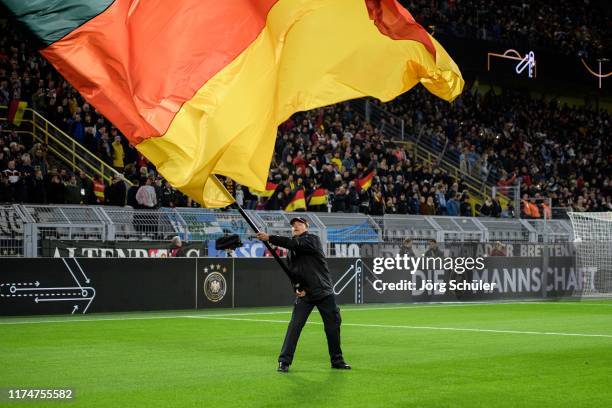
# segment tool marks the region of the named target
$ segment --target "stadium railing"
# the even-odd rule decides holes
[[[105,240],[106,222],[104,215],[98,207],[74,205],[70,206],[28,205],[16,205],[17,210],[24,214],[24,231],[30,232],[29,236],[24,235],[24,256],[38,256],[42,251],[42,246],[46,240]]]
[[[95,175],[100,175],[105,181],[110,182],[113,176],[119,174],[115,169],[100,159],[70,136],[32,109],[27,108],[24,113],[20,126],[13,130],[9,129],[3,129],[2,132],[9,132],[14,131],[18,134],[31,136],[36,143],[42,143],[53,155],[59,159],[74,172],[82,171],[91,179]],[[0,106],[0,122],[8,121],[8,108],[5,106]],[[126,181],[130,186],[131,182]]]
[[[522,220],[523,222],[528,224],[535,230],[536,236],[536,242],[543,243],[550,243],[567,242],[573,240],[573,231],[570,222],[566,220],[552,220],[538,219],[536,220]]]
[[[28,252],[25,248],[27,237],[31,236],[31,231],[26,230],[28,224],[25,216],[22,212],[20,207],[15,205],[0,205],[0,256],[23,256]]]
[[[137,210],[126,207],[64,205],[45,205],[14,204],[0,206],[0,254],[4,256],[41,256],[43,245],[53,240],[94,241],[168,241],[174,235],[188,241],[212,241],[227,234],[238,234],[244,243],[255,242],[254,234],[237,211],[194,208],[162,208],[154,210]],[[247,211],[255,224],[268,233],[290,235],[289,220],[295,215],[308,218],[311,231],[319,236],[328,255],[334,257],[348,256],[348,245],[399,245],[406,238],[412,238],[416,243],[423,244],[429,239],[435,239],[441,243],[484,243],[498,241],[509,243],[554,243],[572,241],[572,230],[568,220],[519,220],[515,219],[404,215],[369,216],[364,214],[326,213],[287,213],[279,211]]]
[[[336,256],[340,257],[349,255],[346,251],[347,246],[338,244],[367,244],[383,242],[383,235],[382,230],[372,217],[359,213],[316,213],[318,219],[320,220],[326,231],[327,250],[328,256]]]

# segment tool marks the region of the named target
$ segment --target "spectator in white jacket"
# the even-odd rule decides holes
[[[155,190],[153,186],[153,182],[151,178],[148,178],[145,185],[141,186],[138,190],[136,194],[136,200],[143,208],[148,209],[154,209],[157,205],[157,198]]]

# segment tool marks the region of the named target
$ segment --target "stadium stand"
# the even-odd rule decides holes
[[[474,38],[540,47],[553,47],[563,53],[578,56],[589,56],[593,58],[610,56],[610,44],[605,41],[611,37],[611,28],[609,23],[606,2],[595,0],[572,1],[572,0],[528,2],[508,2],[497,0],[400,0],[412,13],[417,21],[434,27],[436,32],[464,38]]]
[[[556,208],[589,211],[612,210],[610,181],[612,153],[607,139],[611,124],[610,113],[589,108],[564,106],[554,100],[537,99],[515,91],[480,93],[476,84],[468,84],[474,91],[464,93],[454,104],[446,104],[418,88],[380,107],[404,122],[407,132],[420,135],[430,143],[443,148],[444,157],[459,170],[452,176],[432,163],[421,161],[408,144],[390,141],[383,129],[365,120],[354,104],[345,103],[295,115],[280,127],[269,179],[278,186],[269,199],[254,196],[249,190],[228,182],[239,203],[250,209],[280,210],[286,207],[296,189],[303,185],[307,197],[319,188],[327,189],[327,204],[309,207],[309,211],[360,212],[376,216],[392,214],[511,217],[518,213],[527,218],[539,218],[547,214],[546,199]],[[0,123],[0,203],[103,204],[141,208],[198,206],[163,180],[152,165],[129,144],[120,132],[86,102],[36,51],[20,29],[2,20],[0,35],[0,105],[8,106],[13,101],[24,101],[123,176],[113,176],[110,184],[85,172],[72,171],[50,160],[47,146],[14,132],[15,127],[7,121]],[[408,4],[418,20],[436,26],[436,30],[453,35],[501,40],[520,38],[534,44],[557,44],[567,51],[597,53],[605,51],[603,41],[593,32],[604,33],[607,28],[596,11],[573,13],[574,3],[563,1],[553,14],[548,5],[533,11],[529,5],[513,5],[500,2],[497,14],[476,13],[479,2],[432,2],[416,1]],[[518,208],[496,196],[475,203],[464,182],[469,175],[504,191],[519,182],[523,199]],[[370,189],[361,189],[358,180],[375,171]],[[513,12],[513,19],[496,18]],[[517,14],[522,24],[515,23]]]

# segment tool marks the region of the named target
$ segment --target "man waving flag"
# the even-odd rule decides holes
[[[463,80],[458,68],[439,43],[428,34],[396,0],[80,0],[50,1],[0,0],[23,23],[46,45],[41,52],[70,83],[99,111],[124,133],[132,144],[157,166],[160,173],[174,186],[205,206],[220,207],[232,203],[212,175],[221,174],[258,191],[264,191],[278,126],[293,113],[368,95],[387,102],[419,83],[438,96],[451,102],[463,89]]]

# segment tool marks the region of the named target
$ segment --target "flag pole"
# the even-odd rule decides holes
[[[240,214],[251,228],[257,233],[261,231],[254,222],[242,207],[237,203],[233,197],[227,190],[221,181],[217,178],[216,174],[212,176],[219,188],[223,191],[225,195],[233,201],[232,206],[237,209]],[[294,277],[286,263],[279,256],[268,241],[262,241],[265,246],[270,252],[274,258],[283,270],[294,286],[298,283],[297,282]]]

